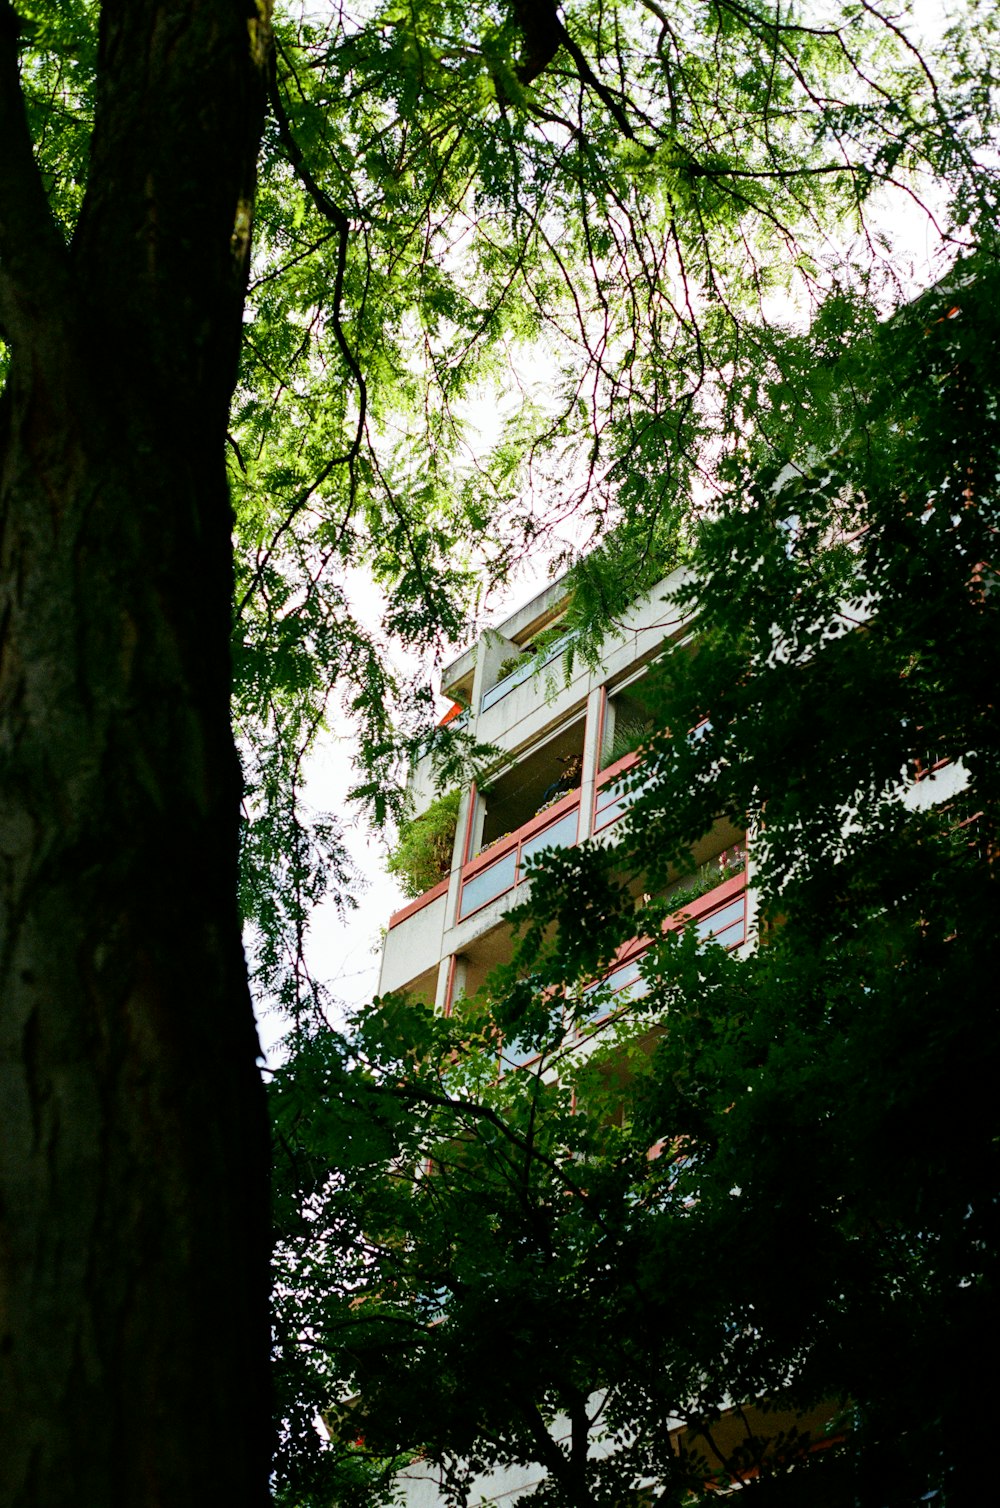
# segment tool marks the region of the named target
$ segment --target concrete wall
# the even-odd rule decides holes
[[[449,895],[445,892],[395,926],[389,927],[384,943],[378,993],[386,993],[404,988],[418,977],[437,965],[442,954],[444,928]]]
[[[479,711],[483,692],[496,683],[496,670],[504,657],[534,636],[559,610],[566,597],[563,583],[554,583],[446,668],[442,685],[475,683],[467,727],[477,742],[493,745],[501,753],[524,758],[557,731],[585,717],[582,737],[584,761],[578,842],[590,836],[593,795],[600,759],[599,725],[603,690],[611,690],[655,657],[665,642],[682,634],[685,624],[664,600],[684,579],[678,570],[633,604],[608,633],[601,665],[592,671],[578,658],[567,678],[564,659],[556,659],[532,677],[516,685],[485,711]],[[474,840],[481,827],[481,812],[467,792],[458,826],[448,894],[400,921],[387,935],[380,987],[384,990],[403,988],[437,960],[466,950],[474,940],[490,932],[513,905],[527,898],[524,884],[502,896],[461,922],[457,921],[463,855],[477,851],[475,842],[466,842],[470,822]],[[426,756],[411,773],[410,792],[416,812],[424,811],[436,794],[432,760]]]
[[[616,624],[610,625],[600,668],[591,672],[578,659],[567,683],[563,659],[554,660],[534,677],[520,683],[484,712],[479,712],[483,692],[494,684],[497,665],[523,640],[530,637],[565,597],[565,588],[558,581],[454,661],[443,673],[442,684],[446,689],[451,679],[468,679],[470,664],[475,666],[474,693],[468,728],[477,741],[492,744],[504,753],[517,751],[569,719],[583,707],[594,689],[612,683],[654,656],[663,642],[679,634],[684,627],[675,610],[666,608],[665,597],[681,583],[684,574],[677,570],[632,605]],[[416,764],[410,776],[410,794],[416,812],[426,809],[436,794],[432,761],[428,756]]]

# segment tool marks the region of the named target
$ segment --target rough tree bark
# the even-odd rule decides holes
[[[14,11],[0,0],[0,325],[13,357],[0,408],[0,1404],[0,1498],[6,1505],[177,1505],[265,1502],[267,1493],[266,1138],[235,896],[239,777],[229,724],[230,518],[223,453],[227,408],[235,380],[269,39],[266,6],[249,0],[106,0],[101,8],[98,100],[86,202],[71,246],[66,247],[48,211],[21,104]]]

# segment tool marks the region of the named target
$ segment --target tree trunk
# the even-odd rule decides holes
[[[0,1098],[0,1498],[6,1505],[167,1507],[267,1501],[267,1141],[236,903],[239,774],[229,725],[230,517],[223,456],[226,411],[235,379],[267,38],[257,6],[237,0],[108,0],[102,7],[97,111],[86,203],[69,250],[48,217],[17,91],[10,10],[0,4],[0,323],[13,357],[0,408]]]

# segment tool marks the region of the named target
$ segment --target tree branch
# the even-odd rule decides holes
[[[527,1427],[535,1447],[536,1457],[566,1494],[568,1503],[574,1508],[593,1508],[594,1500],[587,1486],[585,1460],[582,1473],[576,1469],[576,1462],[568,1457],[552,1437],[541,1413],[533,1400],[525,1400],[519,1404],[519,1412]],[[572,1452],[576,1444],[575,1437],[570,1447]]]
[[[528,85],[542,73],[555,56],[564,40],[564,30],[554,4],[538,4],[538,0],[510,0],[510,7],[525,44],[523,52],[516,69],[517,77],[522,84]]]
[[[348,216],[316,180],[293,133],[278,83],[275,55],[272,51],[268,85],[268,94],[281,142],[289,162],[319,213],[334,227],[338,240],[337,261],[330,315],[336,343],[358,388],[359,411],[355,437],[347,456],[353,484],[353,464],[358,455],[364,434],[367,414],[367,386],[358,361],[346,337],[341,320],[342,299],[349,244],[350,226]]]
[[[444,1093],[439,1093],[408,1084],[380,1084],[374,1092],[403,1100],[451,1110],[458,1117],[485,1120],[491,1124],[523,1154],[528,1150],[526,1138],[515,1130],[504,1117],[491,1107],[476,1101],[457,1100]],[[602,1230],[607,1230],[606,1223],[586,1191],[568,1176],[557,1160],[542,1152],[535,1145],[531,1150],[531,1155],[544,1165],[573,1196],[582,1200],[585,1207]]]
[[[34,155],[20,82],[18,58],[19,19],[9,0],[0,0],[0,329],[13,344],[20,344],[38,330],[38,319],[55,305],[65,308],[69,279],[69,260],[67,250],[51,212]]]
[[[594,71],[582,50],[568,32],[559,14],[555,0],[510,0],[514,19],[525,41],[525,51],[516,69],[520,83],[529,84],[543,72],[562,46],[573,60],[580,81],[597,95],[625,137],[633,142],[638,139],[620,102]]]

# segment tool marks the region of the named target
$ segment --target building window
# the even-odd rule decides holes
[[[615,1014],[625,1006],[629,1001],[643,997],[648,991],[648,985],[641,972],[641,960],[646,950],[642,948],[631,957],[620,963],[602,979],[587,986],[584,992],[585,1007],[578,1020],[578,1027],[582,1029]]]

